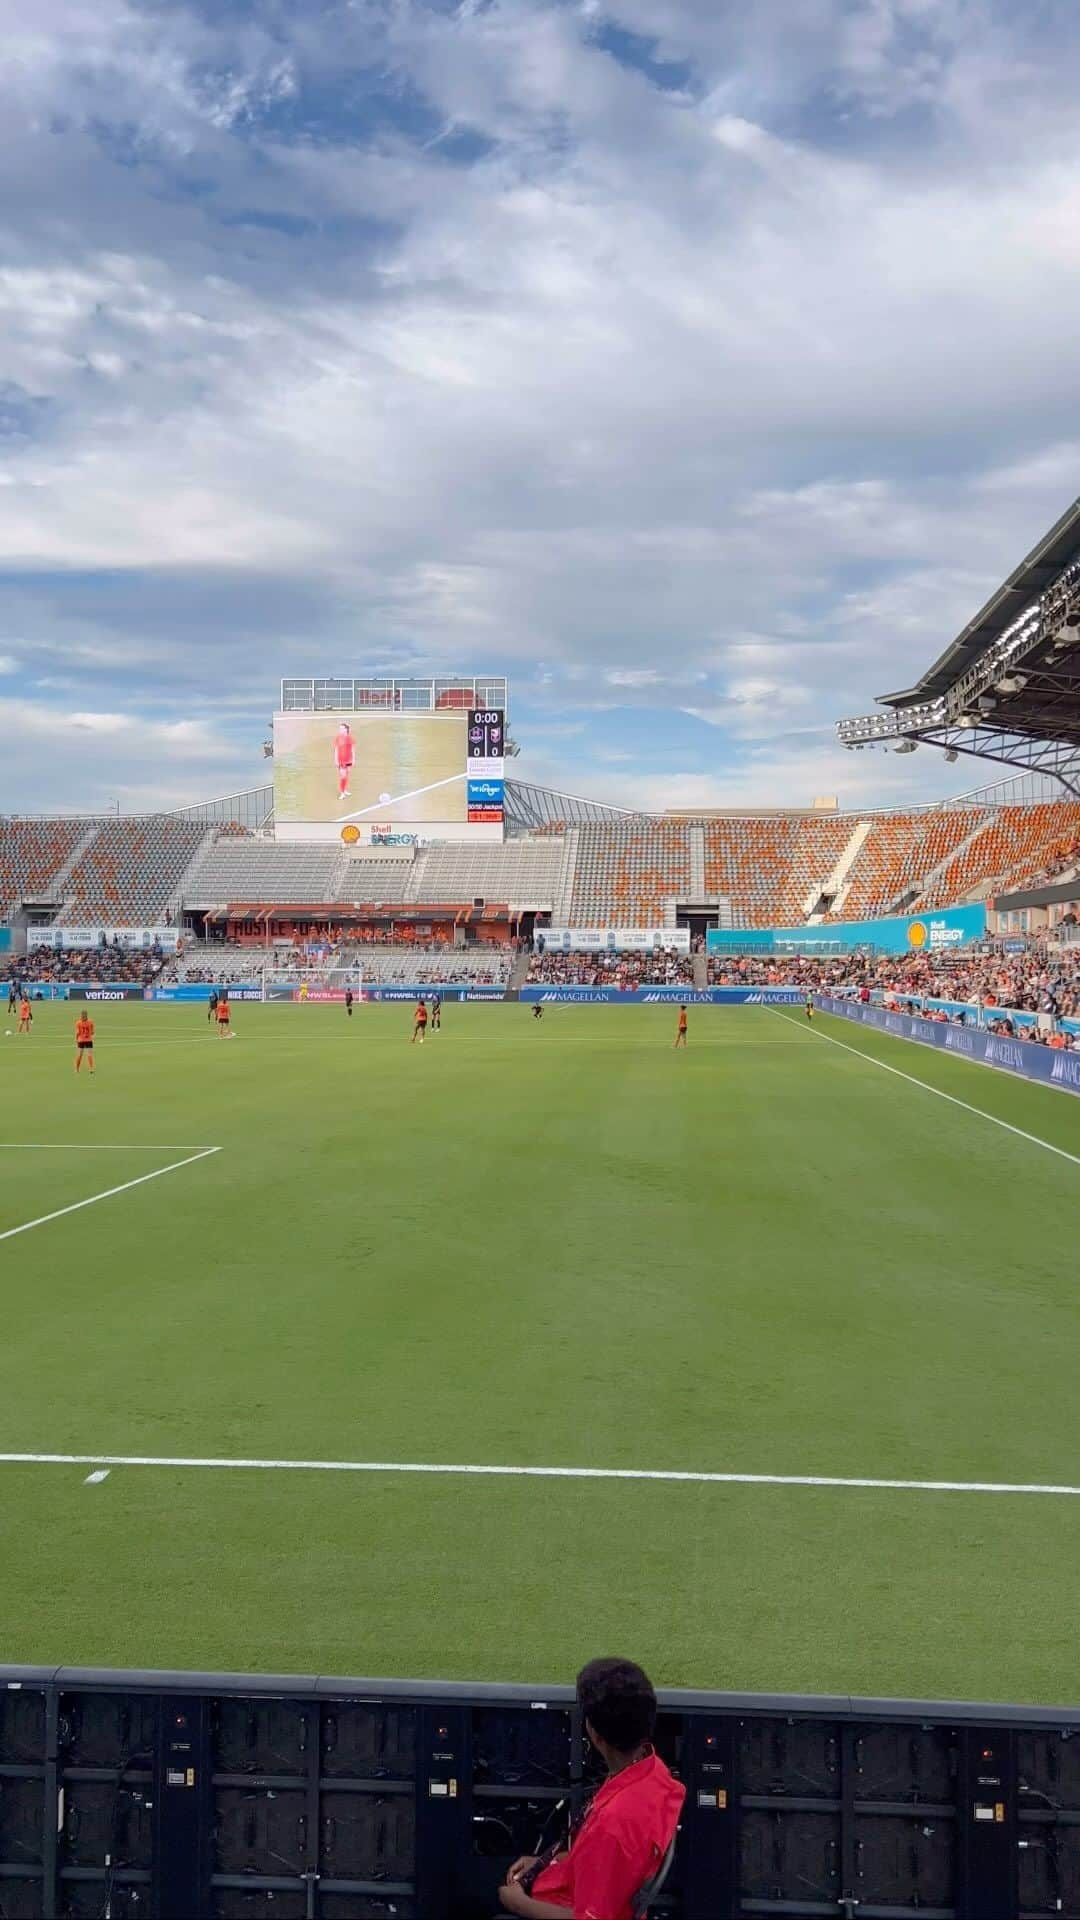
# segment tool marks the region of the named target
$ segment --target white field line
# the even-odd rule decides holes
[[[870,1054],[838,1039],[814,1024],[809,1029],[816,1037],[853,1055],[865,1063],[890,1073],[1016,1136],[1080,1167],[1080,1157],[1012,1124]],[[805,1030],[804,1024],[785,1015],[774,1007],[774,1012],[790,1026]]]
[[[701,1484],[1028,1496],[1034,1495],[1080,1497],[1080,1484],[1023,1483],[782,1474],[564,1466],[440,1463],[124,1455],[105,1453],[0,1452],[0,1465],[69,1465],[103,1467],[145,1467],[177,1470],[284,1471],[381,1475],[409,1475]]]
[[[15,1150],[46,1150],[102,1152],[161,1152],[194,1153],[216,1151],[216,1148],[201,1148],[189,1143],[174,1143],[166,1145],[150,1145],[143,1143],[55,1143],[0,1142],[0,1151]]]
[[[16,1236],[149,1182],[221,1151],[220,1147],[207,1147],[163,1167],[16,1226],[0,1232],[0,1242]]]

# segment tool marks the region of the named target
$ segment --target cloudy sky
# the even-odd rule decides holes
[[[1080,490],[1080,128],[1075,103],[1080,11],[1073,0],[355,0],[0,1],[0,567],[0,808],[170,804],[254,784],[279,675],[482,667],[510,674],[519,774],[599,797],[662,804],[884,799],[915,786],[928,797],[982,777],[929,756],[842,755],[830,723],[913,679]]]

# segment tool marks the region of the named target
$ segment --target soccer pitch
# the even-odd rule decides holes
[[[665,1685],[1057,1702],[1076,1698],[1075,1597],[1080,1571],[1080,1496],[1008,1486],[1080,1488],[1076,1385],[1080,1343],[1080,1100],[832,1020],[791,1010],[691,1008],[689,1051],[672,1052],[676,1008],[449,1006],[441,1032],[412,1047],[409,1005],[235,1007],[236,1042],[219,1041],[198,1006],[97,1005],[97,1079],[72,1073],[72,1007],[39,1006],[31,1038],[4,1039],[0,1162],[0,1661],[556,1682],[597,1651],[625,1651]],[[954,1488],[784,1484],[791,1480],[954,1482]]]

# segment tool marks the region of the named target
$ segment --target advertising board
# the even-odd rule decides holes
[[[1080,1053],[1012,1038],[996,1036],[980,1029],[888,1012],[878,1007],[822,996],[816,1001],[825,1011],[842,1016],[851,1021],[949,1053],[1080,1095]]]
[[[564,987],[535,985],[521,988],[517,997],[524,1002],[599,1004],[631,1004],[642,1005],[662,1003],[721,1005],[739,1005],[800,1004],[804,995],[796,988],[749,988],[727,987],[701,989],[679,986],[657,986],[632,989],[620,989],[611,987],[573,986]]]
[[[146,996],[146,990],[141,986],[130,984],[95,986],[89,985],[75,986],[69,985],[66,989],[66,997],[70,1000],[96,1002],[117,1002],[133,1000],[143,1000]]]
[[[685,928],[604,927],[600,928],[541,928],[537,930],[536,949],[551,952],[612,951],[641,951],[672,950],[687,954],[690,949],[690,931]]]
[[[749,935],[730,930],[710,930],[707,935],[707,950],[712,953],[751,951],[758,953],[811,953],[820,948],[840,952],[867,949],[887,955],[916,952],[941,953],[957,950],[984,939],[986,931],[986,907],[980,904],[909,916],[890,916],[872,920],[825,923],[788,928],[756,929]]]
[[[176,927],[157,927],[48,925],[30,928],[27,934],[28,950],[47,948],[68,951],[85,951],[103,944],[116,945],[129,950],[147,950],[157,946],[168,952],[176,951],[180,933]]]

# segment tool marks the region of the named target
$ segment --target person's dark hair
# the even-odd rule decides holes
[[[586,1719],[599,1737],[621,1753],[629,1752],[652,1737],[656,1713],[656,1697],[651,1682],[639,1666],[623,1659],[611,1657],[592,1660],[579,1673],[576,1684],[577,1698]]]

